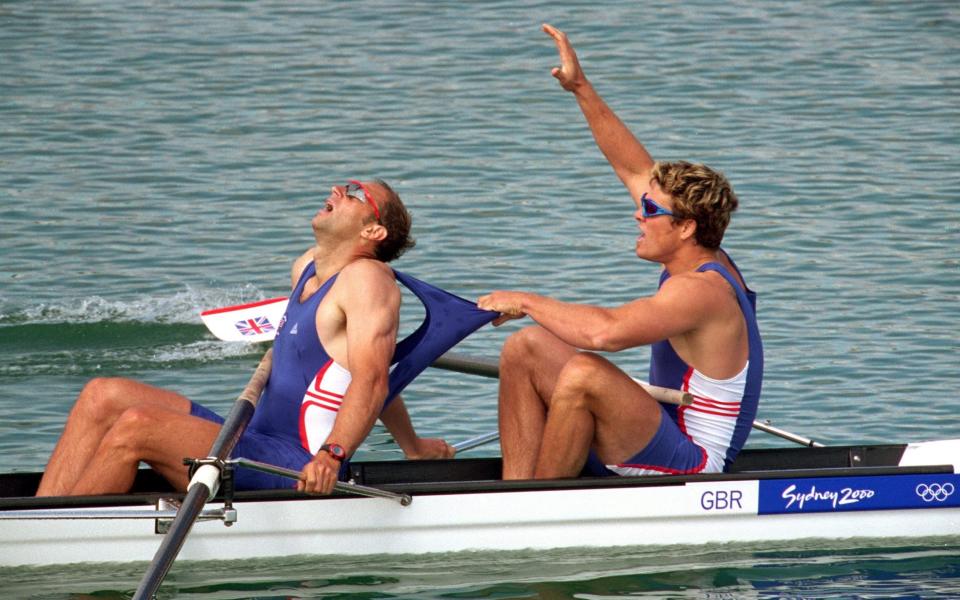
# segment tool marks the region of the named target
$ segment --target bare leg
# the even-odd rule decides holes
[[[63,432],[51,456],[37,492],[38,496],[60,495],[69,493],[86,470],[88,465],[107,433],[126,410],[138,406],[152,406],[166,409],[172,413],[189,415],[190,402],[180,394],[131,380],[118,378],[97,378],[89,382],[80,393],[68,418]]]
[[[220,425],[200,418],[153,406],[140,406],[126,410],[103,439],[79,480],[70,492],[74,495],[121,493],[128,491],[132,485],[140,461],[144,461],[165,478],[178,490],[185,491],[188,481],[188,468],[182,464],[183,458],[189,456],[197,457],[206,456],[220,429]]]
[[[658,403],[627,375],[606,359],[591,353],[579,353],[568,361],[559,375],[552,398],[534,475],[535,478],[575,477],[581,470],[592,445],[599,456],[606,464],[614,464],[630,458],[646,446],[653,437],[660,423],[661,413]]]
[[[513,334],[504,345],[500,361],[499,422],[504,479],[532,479],[547,417],[547,411],[557,377],[566,362],[576,354],[576,350],[540,327],[530,327]]]

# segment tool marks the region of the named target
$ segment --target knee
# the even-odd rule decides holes
[[[104,437],[102,444],[107,447],[113,452],[124,452],[139,455],[140,444],[145,438],[144,432],[149,431],[158,423],[154,409],[141,407],[128,408],[122,412]]]
[[[550,334],[540,326],[531,326],[520,330],[508,337],[502,349],[500,361],[501,365],[516,366],[536,362],[539,353],[547,346],[546,339]]]
[[[124,397],[129,396],[129,392],[125,392],[127,385],[127,380],[120,378],[97,377],[89,381],[80,392],[74,407],[74,413],[88,420],[112,422],[123,412],[124,408],[120,401]]]
[[[555,398],[584,402],[589,398],[593,389],[602,378],[602,374],[606,361],[598,355],[587,352],[579,352],[566,362],[558,377],[556,385]]]

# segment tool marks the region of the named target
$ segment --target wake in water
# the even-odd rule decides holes
[[[229,290],[200,290],[188,287],[167,297],[148,296],[129,300],[116,300],[95,296],[25,307],[3,306],[0,310],[0,350],[7,359],[0,364],[0,377],[26,377],[48,375],[74,375],[93,376],[101,374],[187,367],[257,354],[259,345],[222,342],[212,337],[202,324],[198,314],[206,309],[261,300],[267,296],[251,284]]]
[[[59,303],[45,303],[30,307],[22,308],[7,305],[6,301],[0,301],[0,326],[43,323],[79,323],[122,322],[200,324],[199,313],[210,308],[258,301],[268,297],[251,283],[229,290],[200,290],[187,286],[184,290],[167,297],[148,296],[130,300],[117,300],[94,296],[84,298],[66,299]]]

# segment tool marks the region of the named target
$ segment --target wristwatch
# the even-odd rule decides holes
[[[325,451],[333,458],[341,462],[345,460],[347,456],[344,448],[338,444],[334,443],[327,444],[323,444],[319,449],[319,451]]]

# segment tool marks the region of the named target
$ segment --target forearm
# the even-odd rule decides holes
[[[418,437],[402,398],[397,396],[380,415],[380,419],[398,445],[406,456],[413,454]]]
[[[600,96],[590,82],[584,79],[582,84],[573,93],[599,148],[613,168],[618,177],[627,185],[632,179],[641,178],[644,183],[649,179],[649,174],[653,167],[655,161],[643,145]]]
[[[385,374],[382,376],[354,377],[350,384],[344,397],[333,427],[324,443],[336,443],[344,447],[350,457],[364,441],[380,415],[387,392],[387,378]]]
[[[590,305],[567,303],[551,298],[530,293],[521,293],[520,298],[520,310],[544,328],[568,344],[580,349],[596,351],[607,351],[620,349],[611,346],[609,341],[611,332],[615,325],[615,321],[609,309]]]

